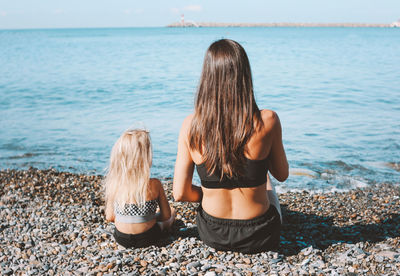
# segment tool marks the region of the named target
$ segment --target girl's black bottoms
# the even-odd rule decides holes
[[[134,248],[146,247],[154,244],[159,240],[162,235],[161,234],[161,230],[158,224],[156,222],[153,227],[146,231],[142,233],[138,234],[128,234],[120,232],[117,228],[115,228],[114,235],[114,237],[117,243],[125,247],[125,248],[129,248],[136,247]]]

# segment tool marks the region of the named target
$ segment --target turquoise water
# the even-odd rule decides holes
[[[399,183],[400,137],[400,28],[128,28],[119,29],[0,30],[0,168],[53,167],[60,170],[88,173],[104,173],[111,147],[122,131],[133,125],[145,125],[151,132],[154,149],[153,175],[162,178],[172,177],[179,129],[184,117],[192,111],[195,92],[201,70],[203,56],[210,43],[219,38],[231,38],[241,43],[248,53],[253,73],[256,97],[259,107],[277,110],[283,127],[283,137],[292,174],[284,184],[278,184],[278,190],[298,189],[319,190],[346,189],[383,182]]]

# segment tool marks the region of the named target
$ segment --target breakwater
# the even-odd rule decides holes
[[[286,22],[278,23],[226,23],[206,22],[202,22],[196,23],[192,21],[190,22],[175,22],[166,26],[169,27],[379,27],[383,28],[388,27],[396,27],[394,23],[390,24],[384,24],[380,23],[376,24],[372,23],[284,23]]]

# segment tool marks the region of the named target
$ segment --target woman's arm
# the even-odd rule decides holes
[[[175,201],[201,202],[202,196],[202,192],[201,187],[196,186],[192,185],[192,181],[194,169],[194,163],[191,156],[189,149],[188,140],[188,136],[190,125],[192,119],[192,115],[189,115],[184,121],[181,128],[178,141],[178,149],[175,167],[173,185],[173,194]]]
[[[285,181],[288,177],[289,173],[289,167],[284,148],[282,141],[282,130],[280,121],[278,116],[274,111],[272,117],[273,121],[272,134],[272,141],[271,148],[268,159],[269,165],[269,170],[276,179],[281,182]]]

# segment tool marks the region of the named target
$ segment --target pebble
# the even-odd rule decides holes
[[[282,260],[279,258],[274,259],[276,258],[272,259],[271,258],[269,262],[272,264],[280,262]]]
[[[170,235],[161,245],[135,249],[126,249],[116,244],[112,236],[113,224],[104,221],[104,204],[101,193],[101,175],[81,175],[51,170],[0,170],[0,217],[5,219],[0,221],[0,275],[24,274],[69,275],[81,274],[90,275],[137,275],[141,273],[147,275],[260,275],[346,275],[373,274],[398,275],[400,271],[400,239],[398,230],[400,207],[400,187],[382,183],[346,192],[317,194],[305,192],[289,192],[279,195],[283,213],[284,222],[282,226],[280,250],[274,252],[264,252],[251,255],[233,252],[221,252],[207,246],[199,239],[195,222],[197,203],[172,202],[171,179],[163,182],[167,196],[179,215],[179,220],[174,224]]]
[[[306,248],[300,251],[303,252],[304,256],[307,256],[311,254],[313,250],[313,247],[311,246]]]
[[[388,258],[393,260],[394,259],[398,258],[400,256],[400,252],[388,251],[380,251],[382,252],[378,252],[377,255],[380,256]]]
[[[140,264],[142,267],[145,267],[149,264],[144,260],[142,260],[141,259]]]
[[[186,266],[189,271],[191,268],[198,268],[196,267],[201,266],[201,263],[197,261],[196,262],[192,262],[190,263]]]
[[[306,265],[310,262],[310,258],[308,258],[306,259],[301,262],[301,266],[305,266]]]

